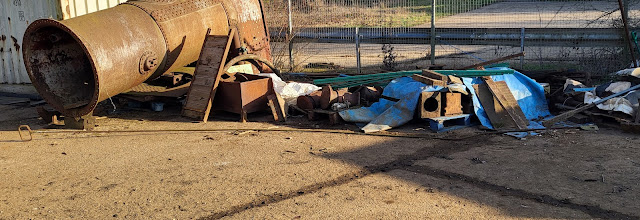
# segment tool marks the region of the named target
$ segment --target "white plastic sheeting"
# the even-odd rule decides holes
[[[312,84],[305,83],[291,82],[288,83],[284,81],[279,77],[275,74],[269,73],[262,73],[258,75],[271,77],[274,85],[274,89],[276,93],[277,93],[285,100],[286,106],[295,105],[297,104],[297,98],[300,96],[308,95],[312,93],[321,89],[321,88]]]

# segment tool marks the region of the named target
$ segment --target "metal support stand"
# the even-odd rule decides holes
[[[357,26],[355,29],[355,43],[356,49],[357,67],[357,73],[360,74],[361,74],[361,63],[360,46],[360,36],[359,29]]]
[[[436,12],[436,0],[432,0],[431,11],[431,31],[430,35],[431,55],[431,65],[435,65],[435,60],[436,44],[435,39],[436,41],[436,30],[435,26]]]

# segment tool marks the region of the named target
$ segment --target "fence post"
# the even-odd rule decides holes
[[[431,28],[430,37],[431,57],[431,65],[435,65],[435,54],[436,50],[435,35],[436,31],[435,27],[436,9],[436,0],[432,0],[431,11]]]
[[[294,37],[292,33],[293,31],[292,11],[292,0],[288,0],[288,28],[287,32],[288,48],[289,61],[290,71],[292,72],[294,68],[294,64],[293,49],[293,43]]]
[[[360,74],[361,74],[361,64],[360,47],[360,38],[359,27],[356,27],[355,30],[355,43],[356,49],[357,67],[357,73]]]
[[[525,41],[525,27],[522,27],[521,30],[521,52],[524,53],[525,51],[525,45],[524,47]],[[523,69],[524,61],[524,56],[521,56],[520,59],[520,69]]]

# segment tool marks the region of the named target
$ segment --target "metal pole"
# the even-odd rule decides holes
[[[292,0],[288,0],[288,29],[287,33],[288,49],[290,71],[293,71],[295,65],[294,61],[293,52],[293,38],[294,38],[292,33],[293,31],[292,9]]]
[[[632,67],[638,67],[634,52],[634,48],[633,47],[631,38],[628,24],[628,20],[626,16],[627,14],[626,9],[623,4],[622,0],[618,0],[619,5],[624,25],[624,34],[627,41],[630,53],[630,57],[632,58]]]
[[[356,49],[357,67],[357,73],[360,74],[361,74],[361,64],[360,47],[360,36],[359,29],[357,26],[355,29],[355,39]]]
[[[435,22],[436,14],[435,16],[436,10],[436,0],[432,0],[431,11],[431,28],[430,37],[431,57],[431,65],[435,65],[435,58],[436,46],[435,38],[436,31],[435,26]]]
[[[628,21],[629,17],[629,0],[623,0],[623,5],[625,10],[624,11],[624,16]]]
[[[525,51],[525,45],[524,47],[525,39],[525,27],[522,27],[521,30],[521,52],[524,53]],[[524,56],[520,57],[520,69],[523,69],[524,61]]]

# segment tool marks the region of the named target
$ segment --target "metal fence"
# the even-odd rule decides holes
[[[607,73],[626,67],[631,63],[624,42],[621,18],[617,0],[594,1],[558,0],[385,0],[292,0],[289,15],[288,0],[265,1],[266,18],[271,28],[276,63],[288,70],[293,63],[293,71],[355,73],[358,65],[357,47],[360,52],[360,61],[364,74],[389,70],[399,70],[425,68],[435,60],[435,64],[444,64],[448,68],[458,68],[471,64],[521,52],[528,54],[523,59],[517,58],[507,61],[512,67],[530,70],[572,69],[599,74]],[[630,26],[640,28],[640,0],[624,0],[628,8]],[[291,14],[291,34],[287,36],[289,24]],[[432,33],[432,16],[435,29]],[[360,34],[356,40],[356,28]]]

